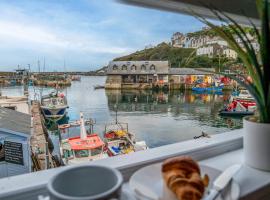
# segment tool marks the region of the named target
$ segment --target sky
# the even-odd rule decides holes
[[[201,29],[204,25],[194,18],[195,17],[144,8],[120,4],[113,0],[0,0],[0,71],[12,71],[19,65],[24,68],[30,64],[32,71],[38,71],[38,60],[42,71],[45,61],[45,71],[89,71],[97,69],[108,64],[113,58],[128,54],[144,48],[149,45],[155,45],[164,41],[166,42],[170,41],[171,35],[175,32],[179,31],[184,33],[194,31]]]

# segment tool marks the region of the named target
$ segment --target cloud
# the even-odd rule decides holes
[[[79,70],[90,70],[104,65],[114,58],[143,48],[149,44],[156,44],[160,42],[169,40],[172,32],[184,30],[191,25],[188,17],[179,18],[179,15],[164,13],[160,11],[156,11],[118,4],[111,1],[86,0],[66,1],[62,0],[58,1],[50,0],[45,1],[31,0],[13,0],[15,1],[2,0],[0,3],[0,66],[15,66],[18,64],[36,63],[36,60],[45,57],[49,60],[52,66],[57,66],[62,65],[64,59],[69,60],[70,69]],[[192,23],[195,28],[200,23]],[[51,66],[50,70],[54,70]],[[3,67],[0,70],[5,70]]]

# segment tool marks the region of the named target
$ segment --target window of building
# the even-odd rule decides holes
[[[141,68],[141,70],[145,71],[146,70],[146,66],[144,65],[142,65]]]
[[[137,67],[134,65],[132,65],[131,68],[131,70],[135,71],[136,69],[137,71]]]
[[[127,70],[127,66],[125,65],[123,65],[122,68],[122,70]]]
[[[155,70],[156,66],[155,68],[155,65],[152,64],[150,67],[150,70]]]
[[[118,66],[116,65],[114,65],[113,68],[113,70],[118,70]]]

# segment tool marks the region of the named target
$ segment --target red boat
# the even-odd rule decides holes
[[[228,106],[227,106],[222,110],[220,111],[220,115],[227,116],[240,116],[249,115],[253,115],[256,109],[256,102],[252,101],[252,100],[234,99],[233,100]]]

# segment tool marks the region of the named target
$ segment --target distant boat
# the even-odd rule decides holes
[[[81,81],[81,76],[76,75],[72,75],[74,76],[71,76],[71,80],[74,81]]]
[[[255,113],[256,107],[256,102],[248,100],[238,99],[233,99],[231,103],[224,108],[224,109],[219,112],[220,115],[225,116],[239,116],[252,115]]]
[[[97,89],[104,89],[106,87],[103,85],[95,85],[94,87],[95,91]]]
[[[206,92],[222,92],[222,91],[224,87],[223,85],[221,86],[206,87],[193,87],[192,90],[193,91],[201,93]]]
[[[235,96],[234,98],[238,100],[251,100],[255,101],[255,100],[252,96],[248,91],[249,90],[240,90],[240,91],[239,95]]]
[[[40,105],[43,114],[46,119],[50,120],[57,121],[61,119],[66,115],[68,106],[67,104],[67,100],[64,94],[63,93],[53,92],[48,95],[42,96],[41,101],[41,107]]]

